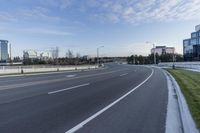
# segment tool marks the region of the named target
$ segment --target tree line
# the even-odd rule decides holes
[[[137,55],[132,55],[128,57],[127,58],[127,62],[130,64],[154,64],[154,54],[151,54],[147,56]],[[174,62],[172,61],[180,62],[184,61],[183,56],[180,54],[166,54],[158,55],[156,52],[156,64],[163,62]]]
[[[45,59],[37,58],[33,58],[23,59],[23,64],[26,65],[43,65],[41,64],[46,65],[75,65],[90,64],[94,64],[96,59],[88,58],[88,56],[83,56],[81,57],[79,53],[74,54],[72,50],[68,50],[65,55],[65,57],[58,57],[59,53],[58,48],[55,50],[56,51],[52,53],[52,57],[50,58]]]

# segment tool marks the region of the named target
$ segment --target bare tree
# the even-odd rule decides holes
[[[76,58],[78,58],[79,60],[80,56],[80,53],[77,52],[76,54]]]
[[[57,47],[53,49],[52,50],[52,57],[54,60],[56,64],[58,64],[59,50],[59,48]]]
[[[68,50],[66,54],[66,57],[70,59],[72,59],[74,57],[73,52],[72,50]]]
[[[68,64],[73,65],[74,63],[74,58],[73,60],[74,54],[73,56],[73,51],[68,49],[67,53],[66,51],[66,55],[68,63]]]
[[[59,48],[57,47],[55,48],[53,48],[52,51],[52,58],[55,59],[59,57]]]

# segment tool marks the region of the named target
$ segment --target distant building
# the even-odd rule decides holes
[[[195,28],[195,32],[192,32],[191,34],[191,38],[183,40],[183,50],[184,60],[187,61],[200,61],[200,25],[197,25]]]
[[[82,59],[87,60],[91,59],[90,58],[90,56],[89,55],[86,55],[82,56]]]
[[[40,59],[44,61],[46,61],[50,59],[51,57],[51,53],[47,52],[42,52],[40,55]]]
[[[24,59],[37,59],[38,58],[37,53],[35,50],[26,50],[28,51],[24,51],[23,54]]]
[[[157,55],[168,54],[174,54],[175,52],[175,48],[173,47],[160,46],[156,46],[156,47],[151,49],[151,54],[153,54],[155,50],[155,53],[159,54]]]
[[[7,62],[9,58],[8,47],[8,41],[6,40],[0,40],[0,62]]]

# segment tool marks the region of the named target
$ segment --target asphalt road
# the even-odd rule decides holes
[[[166,79],[164,75],[159,69],[155,68],[139,66],[108,64],[105,69],[87,71],[77,72],[70,72],[27,76],[13,77],[4,77],[0,78],[0,133],[70,133],[74,132],[81,133],[164,133],[166,117],[168,92]]]

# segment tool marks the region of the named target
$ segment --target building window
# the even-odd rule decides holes
[[[197,39],[191,39],[191,45],[196,45],[197,43]]]
[[[196,38],[197,37],[197,33],[195,32],[191,34],[192,39],[193,38]]]

